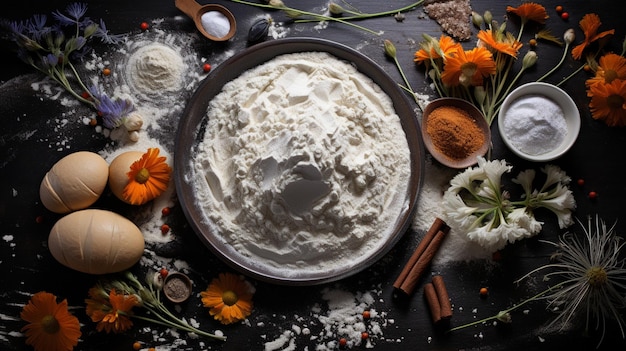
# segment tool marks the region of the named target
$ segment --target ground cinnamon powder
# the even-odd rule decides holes
[[[451,106],[441,106],[434,109],[427,117],[426,131],[432,140],[435,148],[451,159],[458,160],[465,158],[480,148],[484,141],[484,135],[474,119],[465,111],[460,108]]]

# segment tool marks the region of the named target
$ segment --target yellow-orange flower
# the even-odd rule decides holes
[[[626,126],[626,80],[615,79],[610,83],[599,83],[593,84],[589,87],[588,94],[591,98],[589,106],[593,117],[595,119],[604,121],[608,126]]]
[[[544,25],[546,21],[549,17],[546,10],[544,6],[533,2],[527,2],[522,4],[516,8],[511,6],[507,6],[506,11],[515,14],[521,18],[522,23],[525,23],[530,20]]]
[[[519,49],[524,45],[518,41],[513,37],[509,35],[501,34],[499,35],[491,30],[482,30],[477,34],[477,38],[481,41],[481,44],[486,45],[486,47],[494,52],[499,52],[510,56],[516,59]]]
[[[171,168],[166,162],[166,157],[159,155],[159,148],[149,148],[147,152],[142,156],[140,160],[136,161],[131,165],[131,169],[127,174],[129,181],[124,189],[123,194],[124,198],[130,203],[134,205],[140,205],[152,200],[160,195],[167,189],[170,178]]]
[[[460,44],[450,37],[442,34],[437,44],[435,44],[429,41],[424,43],[421,49],[416,52],[415,53],[414,61],[419,64],[420,63],[424,63],[428,65],[431,59],[437,59],[441,58],[441,52],[444,57],[448,57],[457,52],[464,50]],[[440,50],[436,50],[435,45],[439,45],[438,46]]]
[[[93,322],[97,322],[97,330],[117,333],[125,331],[131,328],[133,323],[130,318],[132,315],[132,308],[139,305],[139,301],[135,295],[122,294],[118,294],[116,290],[112,289],[106,299],[106,294],[100,287],[94,287],[89,290],[90,299],[86,299],[86,312]]]
[[[598,66],[595,76],[587,80],[586,83],[587,87],[596,83],[610,83],[616,79],[626,80],[626,60],[623,56],[612,53],[610,53],[603,56],[599,59]]]
[[[467,86],[479,86],[483,84],[483,78],[496,73],[496,66],[491,52],[485,48],[481,47],[477,47],[468,51],[461,50],[454,55],[446,59],[444,69],[441,75],[441,79],[444,85],[451,87],[460,85]]]
[[[33,295],[27,305],[25,305],[20,315],[28,324],[22,328],[26,335],[26,344],[33,346],[36,351],[70,351],[76,346],[81,335],[80,326],[78,319],[69,313],[67,299],[58,304],[56,296],[48,292],[42,291]]]
[[[579,23],[580,27],[583,31],[585,37],[583,42],[572,49],[572,57],[577,60],[581,58],[584,50],[593,42],[604,37],[614,34],[614,29],[609,30],[597,33],[601,23],[599,16],[596,14],[593,13],[584,15]]]
[[[217,320],[224,324],[230,324],[244,319],[250,315],[253,306],[252,299],[254,291],[247,281],[234,274],[228,273],[221,273],[217,278],[213,279],[206,291],[201,292],[201,300],[205,308],[210,308],[209,313]]]

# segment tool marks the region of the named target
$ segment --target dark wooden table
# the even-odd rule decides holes
[[[134,329],[122,334],[99,333],[84,313],[84,298],[97,277],[72,271],[60,265],[52,258],[45,245],[50,228],[58,216],[46,211],[39,201],[38,188],[43,175],[61,156],[80,149],[98,151],[107,145],[108,139],[74,121],[57,130],[49,121],[64,116],[60,102],[40,99],[28,84],[14,84],[13,78],[33,74],[32,70],[16,58],[9,43],[2,39],[3,68],[0,72],[0,115],[3,123],[0,139],[0,267],[3,273],[0,277],[0,348],[4,350],[28,350],[19,331],[24,324],[19,318],[19,312],[31,293],[45,290],[67,299],[81,322],[83,335],[76,350],[131,350],[133,341],[143,341],[148,348],[171,344],[177,338],[166,333],[160,327],[136,321]],[[321,328],[316,315],[318,306],[324,310],[323,290],[336,287],[353,293],[379,291],[371,307],[386,316],[381,335],[371,334],[374,348],[384,350],[514,350],[594,349],[599,335],[585,335],[578,328],[552,334],[538,332],[539,328],[550,321],[551,313],[544,310],[545,303],[541,301],[528,304],[529,313],[514,312],[514,323],[499,326],[483,325],[444,335],[433,327],[420,292],[406,301],[394,300],[392,284],[415,247],[421,234],[409,230],[396,247],[384,258],[365,271],[340,281],[311,287],[279,286],[251,279],[256,288],[253,313],[246,322],[224,327],[214,321],[196,300],[180,306],[179,314],[195,319],[208,330],[220,329],[230,338],[224,343],[190,338],[179,350],[263,350],[266,342],[274,340],[286,331],[293,331],[294,350],[315,350]],[[581,73],[562,86],[573,98],[580,110],[582,127],[578,140],[570,152],[554,162],[575,179],[585,179],[585,187],[571,186],[577,202],[576,216],[599,215],[611,224],[624,214],[622,203],[626,190],[623,174],[626,134],[624,128],[611,128],[591,118],[584,88],[585,73]],[[552,251],[535,237],[509,246],[502,251],[502,259],[489,266],[472,262],[460,262],[431,268],[444,275],[455,309],[454,326],[492,315],[538,292],[529,286],[516,287],[512,280],[547,262]],[[425,16],[421,7],[407,13],[404,22],[398,22],[392,17],[370,19],[358,23],[385,33],[378,37],[334,22],[322,30],[315,29],[316,23],[291,25],[289,36],[319,37],[339,42],[359,50],[379,64],[398,82],[402,80],[393,63],[384,55],[382,40],[389,39],[396,45],[398,58],[415,90],[435,96],[424,79],[424,72],[413,64],[413,56],[424,33],[437,37],[441,32],[440,25]],[[195,33],[195,26],[174,5],[174,1],[110,1],[88,1],[88,16],[103,19],[112,33],[139,33],[141,23],[163,18],[163,30],[179,33]],[[577,24],[584,14],[594,12],[600,15],[603,23],[600,30],[615,29],[616,33],[608,47],[619,54],[626,31],[626,8],[615,0],[550,2],[540,1],[549,12],[548,28],[559,38],[568,27],[576,30],[576,44],[584,38]],[[196,283],[194,288],[198,294],[217,273],[231,270],[204,247],[187,224],[180,208],[175,207],[171,223],[178,236],[174,244],[154,249],[167,257],[184,259],[189,265],[189,274]],[[217,58],[227,50],[237,52],[245,49],[247,32],[252,20],[267,11],[226,1],[214,1],[228,7],[238,19],[239,29],[235,37],[223,45],[200,40],[194,48],[211,63],[219,64]],[[3,10],[1,17],[13,20],[25,19],[36,13],[45,13],[64,8],[68,2],[59,0],[47,1],[23,0]],[[539,61],[520,83],[537,79],[560,58],[561,48],[542,45],[538,51]],[[493,158],[506,160],[519,170],[538,166],[515,157],[501,142],[494,122],[493,129]],[[503,22],[507,5],[518,6],[519,2],[472,0],[471,5],[479,14],[489,9],[496,20]],[[409,5],[411,1],[386,2],[366,0],[352,4],[364,12],[376,12]],[[626,345],[614,323],[610,324],[602,349],[623,351]],[[284,1],[300,9],[318,13],[327,2],[319,0]],[[562,67],[547,81],[554,83],[577,68],[579,64],[568,55]],[[540,239],[554,240],[560,232],[553,218],[547,217]],[[71,147],[59,150],[49,147],[50,141],[60,134],[71,140]],[[98,205],[120,211],[128,211],[110,196],[105,196]],[[561,20],[553,8],[562,4],[570,14],[570,20]],[[484,286],[490,287],[490,298],[480,299],[477,291]],[[626,232],[625,223],[619,220],[615,229],[623,236]],[[143,327],[149,327],[164,339],[155,340]],[[311,334],[298,333],[294,326],[310,328]],[[600,195],[593,201],[586,196],[591,189]],[[271,12],[277,21],[285,20],[280,13]],[[475,46],[475,35],[464,46]],[[518,21],[510,21],[508,25],[517,30]],[[35,222],[40,215],[44,223]],[[23,136],[33,129],[34,135]]]

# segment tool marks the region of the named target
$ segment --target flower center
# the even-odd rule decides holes
[[[56,319],[53,315],[47,315],[42,318],[41,322],[42,328],[45,332],[49,334],[53,334],[57,333],[60,329],[60,325]]]
[[[472,62],[467,62],[461,65],[461,67],[462,75],[467,77],[469,78],[473,77],[476,72],[477,68],[477,67],[476,63]]]
[[[608,280],[607,274],[605,270],[601,267],[600,267],[595,266],[588,269],[585,275],[590,286],[594,287],[598,287],[604,285]]]
[[[222,300],[227,306],[231,306],[235,304],[238,300],[238,297],[236,293],[230,290],[226,291],[222,294]]]
[[[134,180],[141,184],[143,184],[149,180],[150,174],[149,170],[146,168],[142,168],[136,175]]]
[[[604,73],[605,82],[607,83],[611,83],[614,79],[618,78],[618,75],[616,71],[614,70],[606,70]]]
[[[625,101],[623,97],[617,94],[612,94],[607,97],[607,105],[608,105],[610,109],[621,109]]]

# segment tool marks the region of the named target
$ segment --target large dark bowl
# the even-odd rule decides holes
[[[419,126],[413,108],[406,95],[384,70],[373,61],[353,49],[338,43],[326,40],[310,38],[285,38],[257,44],[231,57],[215,69],[211,73],[200,85],[188,103],[181,119],[176,137],[174,160],[174,173],[177,195],[184,212],[190,224],[199,237],[210,250],[233,268],[248,276],[268,282],[286,285],[313,285],[337,280],[354,274],[366,268],[378,260],[392,248],[408,229],[414,215],[419,191],[423,182],[424,149]],[[344,267],[336,267],[331,271],[293,276],[293,274],[285,276],[267,271],[253,262],[249,258],[239,254],[222,239],[214,223],[209,223],[197,203],[192,178],[192,163],[198,145],[202,140],[206,123],[208,103],[221,91],[224,84],[236,78],[244,72],[270,60],[279,55],[298,52],[326,52],[338,58],[351,63],[361,72],[369,77],[383,89],[392,100],[395,110],[401,120],[411,154],[411,174],[405,201],[406,205],[395,222],[392,232],[378,248],[366,256]]]

